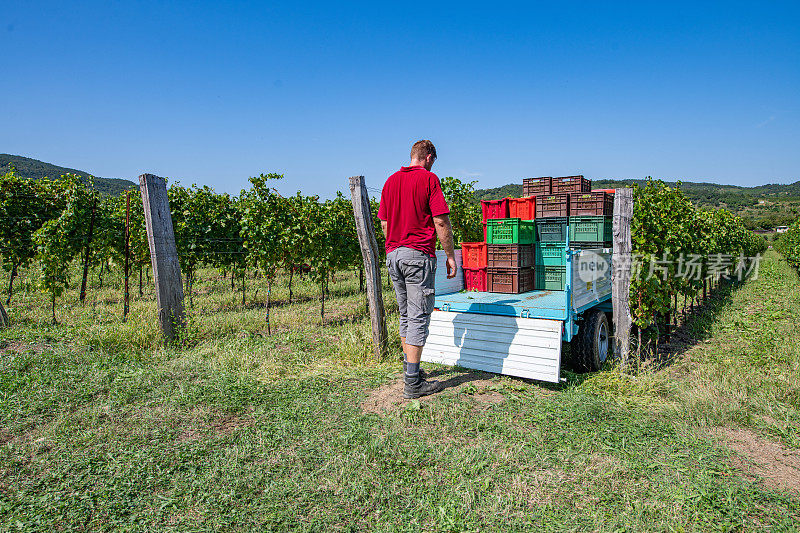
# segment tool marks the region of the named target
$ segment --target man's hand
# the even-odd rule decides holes
[[[456,261],[454,256],[448,257],[446,262],[447,272],[447,279],[451,279],[455,277],[457,272],[457,266]]]

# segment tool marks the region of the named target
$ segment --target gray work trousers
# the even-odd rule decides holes
[[[401,247],[387,253],[387,268],[393,283],[399,306],[400,321],[399,334],[406,339],[406,343],[415,346],[424,346],[428,333],[431,313],[433,309],[435,292],[434,287],[436,268],[436,259],[420,251],[405,247]]]

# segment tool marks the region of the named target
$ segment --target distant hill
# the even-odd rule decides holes
[[[59,166],[22,156],[6,154],[0,154],[0,173],[5,173],[13,167],[18,175],[28,178],[39,179],[46,177],[57,180],[61,175],[69,173],[81,176],[86,182],[92,174],[84,171]],[[131,189],[138,189],[138,185],[131,181],[122,179],[94,177],[94,188],[102,194],[114,196]]]
[[[749,187],[696,182],[680,182],[680,188],[695,206],[710,208],[726,208],[740,216],[751,229],[773,229],[779,225],[788,225],[800,216],[800,180],[791,184],[771,184]],[[518,197],[522,195],[521,179],[518,184],[510,184],[495,188],[475,190],[475,198],[488,200],[506,197]],[[617,188],[634,184],[643,185],[647,180],[627,180],[599,179],[592,182],[593,188]],[[676,186],[677,182],[665,182],[669,185]]]

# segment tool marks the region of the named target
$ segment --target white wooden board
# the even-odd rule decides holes
[[[558,320],[534,319],[467,313],[448,312],[436,310],[431,315],[430,333],[422,354],[423,361],[462,367],[557,383],[559,379],[563,322]]]

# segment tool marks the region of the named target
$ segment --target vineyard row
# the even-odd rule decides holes
[[[184,187],[174,182],[167,188],[178,256],[189,298],[197,269],[203,266],[219,268],[243,279],[247,269],[255,269],[270,285],[282,268],[291,274],[300,267],[319,285],[323,316],[326,282],[337,270],[361,269],[361,254],[356,234],[351,202],[340,193],[331,201],[301,194],[283,196],[273,187],[282,175],[262,175],[250,179],[250,187],[237,196],[217,193],[209,187]],[[78,260],[84,266],[84,288],[87,269],[125,261],[127,236],[127,256],[132,271],[146,269],[150,261],[141,197],[137,191],[117,196],[102,197],[72,174],[56,180],[29,180],[10,173],[0,176],[0,259],[8,272],[7,299],[12,299],[14,282],[20,271],[36,260],[42,268],[41,289],[50,295],[55,320],[55,303],[69,283],[70,264]],[[680,190],[652,180],[634,190],[634,213],[631,228],[634,255],[645,262],[682,254],[708,257],[714,254],[754,257],[766,249],[765,241],[745,228],[743,221],[726,210],[703,210],[695,208]],[[700,277],[681,276],[677,265],[663,265],[659,276],[636,275],[631,282],[631,308],[636,325],[644,329],[677,312],[677,298],[695,300],[711,275],[704,261]],[[473,183],[464,183],[455,178],[443,178],[441,187],[450,206],[455,241],[476,241],[482,237],[481,204],[474,199]],[[375,228],[380,228],[377,218],[377,200],[372,198],[371,207]],[[795,236],[795,256],[800,263],[800,240]],[[383,251],[383,237],[378,229],[378,246]]]

